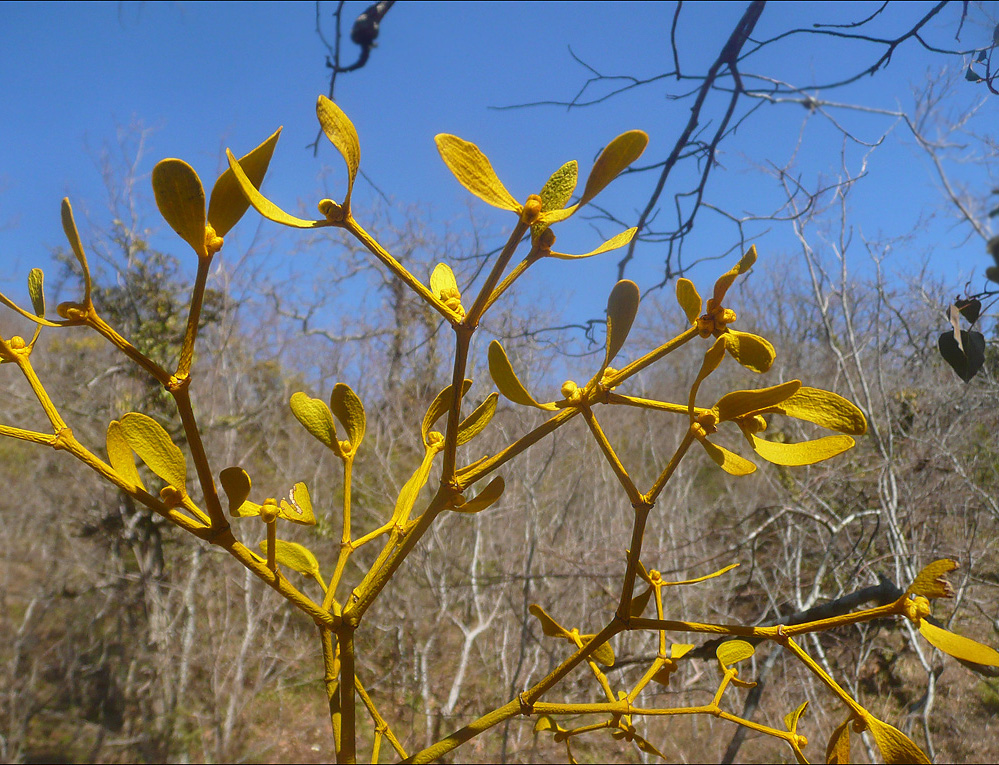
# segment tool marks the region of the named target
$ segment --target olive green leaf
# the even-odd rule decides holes
[[[490,374],[500,393],[513,402],[526,406],[531,406],[550,411],[554,411],[558,408],[552,403],[541,404],[525,389],[513,369],[504,349],[498,341],[494,340],[490,344],[488,350],[488,362]]]
[[[865,720],[886,765],[904,765],[924,763],[930,763],[929,759],[916,744],[898,729],[871,716],[867,716]]]
[[[480,512],[488,508],[499,499],[503,492],[505,487],[505,483],[503,477],[496,477],[475,497],[461,505],[452,508],[454,511],[466,514],[472,514]]]
[[[632,227],[612,237],[594,249],[586,253],[580,254],[571,254],[552,251],[546,256],[562,260],[574,260],[587,258],[610,251],[617,249],[629,243],[637,232],[637,227]]]
[[[218,236],[223,237],[232,229],[245,213],[249,206],[249,201],[243,193],[232,169],[228,168],[217,179],[211,192],[207,216],[207,220]],[[282,128],[278,128],[269,138],[238,160],[239,165],[255,188],[259,189],[267,170]]]
[[[826,763],[830,765],[846,765],[851,762],[850,757],[850,730],[854,719],[850,717],[836,728],[833,732],[827,745],[826,752]]]
[[[366,426],[366,417],[362,402],[350,386],[344,383],[338,383],[334,386],[330,399],[330,408],[332,412],[344,427],[352,452],[356,453],[364,437]]]
[[[126,440],[119,422],[115,420],[108,425],[106,440],[106,447],[110,464],[117,474],[127,482],[140,489],[145,490],[145,487],[140,477],[134,461],[133,453]]]
[[[43,317],[45,313],[44,280],[44,275],[42,269],[38,268],[32,268],[28,277],[28,290],[34,312],[36,316]]]
[[[959,564],[955,561],[948,559],[941,559],[933,562],[922,569],[908,589],[906,594],[923,596],[929,599],[954,597],[954,588],[946,578],[946,574],[958,568]]]
[[[542,213],[563,209],[570,200],[578,181],[578,161],[570,160],[552,174],[539,193],[542,203]],[[532,242],[549,226],[544,222],[538,222],[532,225]]]
[[[453,385],[448,385],[436,396],[427,411],[423,420],[421,431],[424,443],[426,444],[429,433],[438,420],[450,409],[453,392]],[[472,383],[471,379],[465,379],[462,384],[461,397],[463,398],[469,389]]]
[[[84,292],[83,305],[89,305],[91,300],[91,278],[86,258],[75,222],[71,206],[68,198],[63,198],[61,205],[61,219],[64,232],[76,258],[80,264],[84,281]]]
[[[320,95],[317,101],[316,110],[319,121],[323,131],[345,160],[348,171],[348,188],[342,206],[349,211],[352,190],[358,171],[360,159],[360,147],[356,130],[349,118],[336,104],[324,95]]]
[[[220,473],[219,478],[223,489],[228,499],[230,514],[236,517],[241,517],[240,509],[248,499],[251,488],[251,481],[249,475],[241,467],[234,466],[223,469]]]
[[[470,414],[460,423],[458,431],[457,444],[462,445],[470,441],[485,429],[495,414],[499,393],[493,392]]]
[[[607,325],[606,350],[603,368],[607,367],[620,350],[627,338],[636,316],[640,300],[640,294],[638,286],[630,280],[621,280],[616,283],[609,296],[607,308]]]
[[[529,608],[529,612],[537,618],[541,624],[543,634],[550,637],[555,637],[572,640],[572,634],[551,617],[547,613],[539,604],[532,604]]]
[[[598,194],[626,168],[640,157],[648,143],[648,135],[642,130],[631,130],[616,137],[603,150],[596,161],[589,175],[579,206],[584,205]]]
[[[341,457],[343,456],[341,447],[338,440],[331,410],[322,400],[311,398],[302,392],[297,392],[290,398],[290,406],[294,415],[307,431]]]
[[[434,139],[442,159],[461,185],[474,195],[490,205],[509,211],[520,212],[522,207],[504,186],[497,176],[488,159],[475,144],[450,134],[438,134]]]
[[[144,414],[132,412],[123,416],[120,423],[121,433],[128,445],[150,469],[153,473],[178,490],[186,493],[186,463],[182,452],[172,441],[166,430],[152,418]]]
[[[702,300],[693,283],[689,280],[685,278],[679,278],[676,284],[676,294],[679,305],[683,309],[688,320],[692,324],[696,324],[697,320],[701,313],[702,304]]]
[[[157,206],[162,216],[178,235],[187,242],[200,257],[208,257],[205,238],[206,213],[205,208],[205,193],[199,177],[192,167],[181,159],[169,158],[158,162],[152,172],[152,183]]]
[[[312,576],[321,580],[319,564],[313,553],[301,544],[276,539],[275,546],[275,559],[277,563],[292,569],[304,575]],[[266,557],[268,553],[268,547],[267,540],[262,540],[259,545]]]
[[[315,525],[315,518],[310,495],[306,483],[299,482],[294,485],[289,494],[289,501],[282,500],[279,505],[280,509],[279,516],[287,520],[302,525]]]

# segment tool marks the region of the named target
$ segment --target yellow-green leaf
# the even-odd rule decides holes
[[[487,158],[476,145],[453,135],[439,134],[434,139],[442,159],[462,186],[486,203],[501,209],[517,212],[521,211],[521,206],[500,181]]]
[[[306,484],[302,482],[295,483],[289,494],[290,501],[281,500],[279,515],[286,520],[303,525],[315,525],[315,519],[311,499]]]
[[[218,236],[223,237],[232,229],[245,213],[249,206],[249,201],[242,192],[233,170],[229,168],[216,180],[210,196],[207,219]],[[266,173],[282,128],[278,128],[269,138],[238,160],[239,165],[252,185],[258,190]]]
[[[452,403],[453,389],[453,385],[447,385],[435,398],[428,409],[424,417],[421,430],[424,442],[426,444],[428,435],[435,424],[449,409]],[[465,379],[462,384],[460,397],[463,398],[469,389],[472,383],[471,379]]]
[[[159,161],[152,171],[152,183],[157,206],[162,216],[178,235],[187,242],[200,257],[208,257],[205,239],[206,212],[205,207],[205,193],[199,177],[192,167],[181,159],[170,158]]]
[[[570,200],[578,181],[578,164],[575,160],[571,160],[554,172],[545,184],[539,194],[542,201],[542,213],[563,209]],[[535,240],[548,225],[545,221],[541,221],[532,225],[532,239]]]
[[[755,646],[745,641],[736,639],[723,642],[716,648],[716,655],[721,664],[726,667],[737,663],[753,656],[755,652]]]
[[[854,719],[851,717],[838,726],[833,732],[827,745],[826,752],[826,760],[827,765],[846,765],[851,762],[850,757],[850,729]]]
[[[776,357],[776,352],[772,345],[764,338],[751,334],[729,329],[721,336],[725,339],[726,348],[729,352],[741,365],[755,372],[762,373],[768,371]]]
[[[394,509],[392,518],[394,522],[401,523],[410,514],[422,488],[427,484],[434,457],[438,452],[440,448],[431,448],[428,444],[423,461],[401,490]]]
[[[274,222],[291,227],[305,229],[322,227],[332,225],[329,220],[306,220],[291,215],[280,208],[261,194],[253,183],[243,170],[231,151],[227,148],[226,153],[229,166],[241,191],[252,206],[264,217]]]
[[[290,407],[294,415],[308,432],[323,443],[338,455],[342,457],[342,450],[339,443],[331,410],[322,400],[311,398],[302,392],[297,392],[290,398]]]
[[[999,653],[990,647],[968,638],[954,633],[934,625],[925,619],[921,619],[919,629],[922,636],[935,647],[959,660],[990,666],[999,666]]]
[[[948,559],[941,559],[933,562],[922,569],[908,589],[906,594],[923,596],[930,599],[954,597],[954,588],[946,578],[946,574],[958,568],[959,564],[955,561]]]
[[[640,300],[640,294],[638,286],[630,280],[621,280],[616,283],[610,294],[607,307],[607,324],[606,351],[603,367],[607,367],[620,350],[626,340],[636,316]]]
[[[730,475],[741,476],[750,474],[756,470],[756,466],[739,455],[712,443],[706,439],[698,439],[713,461]]]
[[[679,278],[676,284],[676,294],[679,305],[683,309],[690,324],[695,324],[701,313],[702,304],[702,300],[693,282],[685,278]]]
[[[789,732],[796,733],[799,720],[801,716],[808,704],[807,700],[793,711],[787,714],[784,718],[785,725]]]
[[[332,412],[344,427],[352,450],[355,454],[364,437],[366,426],[366,416],[362,402],[350,386],[344,383],[337,383],[332,390],[330,401],[330,408]]]
[[[771,463],[786,466],[798,466],[814,464],[838,455],[853,447],[855,443],[851,436],[842,435],[832,436],[796,443],[782,443],[768,441],[749,434],[754,450],[764,459]]]
[[[880,751],[886,765],[912,765],[931,762],[916,744],[900,731],[888,724],[870,716],[865,719],[869,729]]]
[[[867,424],[862,411],[851,402],[835,393],[806,386],[801,388],[792,396],[778,406],[776,410],[788,416],[814,423],[826,428],[851,435],[862,435],[866,432]]]
[[[632,130],[618,136],[609,143],[600,154],[591,171],[578,206],[584,205],[598,194],[626,168],[641,156],[648,143],[648,134],[639,130]]]
[[[38,268],[32,268],[28,277],[28,290],[34,312],[36,316],[43,317],[45,313],[44,280],[44,275],[42,269]]]
[[[166,430],[152,418],[144,414],[132,412],[123,416],[121,422],[121,432],[128,445],[151,470],[168,484],[181,491],[186,493],[186,463],[182,452],[172,441]]]
[[[451,268],[445,263],[438,263],[435,267],[430,278],[430,289],[434,296],[443,300],[442,295],[445,291],[450,292],[459,292],[454,274]]]
[[[84,281],[84,305],[89,305],[91,292],[91,278],[86,258],[75,222],[71,206],[68,198],[63,198],[61,205],[61,219],[64,233],[76,258],[80,264]]]
[[[495,414],[499,393],[493,392],[469,415],[460,423],[457,438],[457,444],[462,445],[470,441],[485,429]]]
[[[360,151],[359,142],[355,127],[346,115],[337,105],[324,95],[319,95],[316,106],[317,116],[324,132],[343,157],[346,163],[348,171],[348,189],[342,206],[349,210],[353,185],[358,171],[360,159]]]
[[[557,731],[561,730],[560,726],[554,721],[554,719],[547,715],[542,715],[537,720],[534,727],[534,732]]]
[[[219,475],[220,482],[228,500],[230,514],[237,517],[243,517],[239,510],[247,500],[251,490],[251,480],[245,470],[237,466],[231,466],[222,470]]]
[[[318,562],[313,553],[301,544],[280,540],[275,541],[275,559],[278,564],[285,566],[304,575],[320,578],[320,571]],[[268,553],[268,547],[267,540],[262,540],[259,546],[266,557]]]
[[[604,642],[590,653],[590,658],[607,667],[613,666],[615,662],[615,656],[612,648],[608,642]],[[595,635],[581,635],[580,638],[585,646],[595,638]]]
[[[472,514],[480,512],[488,508],[499,499],[503,492],[505,487],[505,483],[502,477],[496,477],[474,498],[465,502],[463,505],[452,508],[454,511],[467,514]]]
[[[497,340],[493,340],[488,347],[488,362],[490,374],[500,393],[513,402],[526,406],[532,406],[546,410],[553,411],[557,408],[552,404],[543,404],[537,401],[525,388],[514,371],[505,351]]]
[[[645,610],[650,600],[654,590],[650,585],[644,592],[632,599],[629,608],[629,612],[632,617],[640,617]]]
[[[108,426],[106,438],[106,447],[110,464],[117,474],[129,483],[140,489],[145,490],[145,487],[140,477],[134,461],[133,453],[126,440],[118,421],[112,421]]]
[[[753,245],[742,257],[736,265],[717,280],[714,288],[713,297],[716,305],[722,304],[725,295],[738,276],[748,271],[756,261],[757,257],[755,245]]]
[[[666,756],[661,752],[651,743],[639,735],[635,734],[633,738],[634,743],[638,746],[639,749],[646,753],[655,755],[665,760]]]
[[[723,396],[714,407],[719,422],[730,421],[749,413],[768,408],[785,400],[791,396],[800,388],[801,384],[797,379],[774,386],[752,390],[741,390],[732,392]]]
[[[541,624],[542,630],[544,634],[550,637],[557,637],[565,639],[572,640],[572,636],[570,632],[563,627],[550,616],[545,611],[539,604],[532,604],[529,608],[529,612],[537,618]]]
[[[692,386],[690,406],[693,406],[693,397],[703,380],[716,370],[724,357],[726,346],[726,342],[724,336],[717,338],[710,348],[706,351],[702,363],[702,365]]]
[[[563,260],[583,259],[617,249],[630,243],[637,231],[637,228],[632,227],[612,237],[596,248],[586,253],[577,255],[551,251],[550,257]]]

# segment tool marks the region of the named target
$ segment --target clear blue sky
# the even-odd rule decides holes
[[[65,195],[98,226],[108,223],[96,157],[103,146],[115,146],[115,128],[136,119],[155,129],[139,171],[147,174],[162,157],[178,156],[193,164],[210,190],[226,145],[241,155],[282,124],[285,128],[263,190],[288,210],[312,209],[326,182],[332,196],[342,196],[343,164],[327,143],[316,160],[304,147],[316,137],[315,98],[328,87],[323,47],[315,32],[315,3],[4,3],[0,10],[0,290],[23,301],[29,268],[48,264],[48,249],[63,244],[58,203]],[[576,157],[584,174],[596,152],[616,133],[640,127],[652,136],[646,159],[662,160],[686,119],[690,101],[669,102],[655,84],[592,109],[541,108],[498,112],[488,107],[573,96],[587,75],[569,56],[568,48],[606,74],[654,75],[671,67],[668,39],[673,4],[605,3],[399,3],[389,12],[367,67],[339,79],[336,99],[359,129],[363,169],[394,201],[431,203],[439,220],[461,217],[469,199],[440,161],[432,139],[437,132],[452,132],[479,144],[515,197],[535,193],[552,170]],[[800,105],[762,108],[727,144],[705,199],[737,212],[769,213],[776,198],[774,184],[751,169],[758,165],[786,163],[798,138],[804,112]],[[874,157],[855,222],[870,236],[910,231],[916,219],[940,207],[940,195],[928,163],[899,131]],[[798,84],[835,78],[875,59],[881,49],[796,39],[745,66]],[[935,57],[909,44],[897,52],[887,72],[824,96],[887,109],[911,106],[910,85],[944,64],[960,66],[960,58]],[[713,59],[743,9],[742,3],[684,5],[679,32],[684,70],[695,73]],[[569,320],[599,315],[615,274],[616,256],[610,253],[592,262],[539,270],[538,277],[573,289]],[[797,25],[858,19],[880,4],[774,4],[767,6],[755,35],[762,38]],[[937,268],[965,273],[985,267],[980,241],[962,244],[966,232],[943,220],[929,230],[914,258],[930,252]],[[822,119],[810,121],[798,164],[804,181],[839,172],[841,138]],[[926,36],[938,45],[971,48],[986,45],[992,29],[967,23],[960,45],[953,40],[961,5],[955,2],[934,22]],[[736,231],[705,214],[692,242],[702,256],[723,252],[736,242]],[[654,178],[638,176],[622,180],[608,198],[624,216],[644,204]],[[787,227],[762,225],[752,229],[764,258],[791,250]],[[658,280],[661,258],[656,245],[643,246],[630,277],[648,285]],[[559,248],[588,249],[599,241],[586,221],[559,228]],[[843,112],[836,115],[868,140],[890,127],[892,120]],[[888,9],[882,29],[896,29],[926,13],[931,3],[906,3]],[[985,107],[976,124],[996,136],[999,97]],[[499,212],[478,203],[472,209],[496,229],[510,222]],[[225,254],[248,238],[257,221],[243,220]],[[164,225],[159,244],[183,255],[183,245]],[[955,96],[958,109],[985,93],[970,86]],[[357,205],[361,209],[375,194],[360,180]],[[694,277],[706,287],[720,268],[714,265]],[[367,5],[348,2],[345,26]],[[335,3],[321,5],[328,32]],[[861,152],[848,146],[854,170]],[[348,43],[344,58],[351,61],[356,48]],[[324,164],[332,171],[320,181]]]

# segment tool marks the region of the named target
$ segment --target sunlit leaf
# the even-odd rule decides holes
[[[609,296],[607,308],[607,326],[606,349],[604,367],[610,364],[621,348],[626,340],[636,316],[640,300],[639,288],[635,283],[629,280],[621,280],[616,283]]]
[[[931,762],[917,745],[904,734],[892,726],[868,715],[866,722],[884,761],[888,765],[905,765]]]
[[[61,219],[64,233],[76,258],[80,264],[84,281],[84,305],[89,304],[91,292],[91,278],[86,258],[75,222],[71,206],[68,198],[63,198],[61,205]]]
[[[932,624],[925,619],[921,619],[919,629],[922,636],[935,647],[959,660],[990,666],[999,666],[999,653],[990,647]]]
[[[470,414],[459,425],[457,444],[462,445],[471,440],[484,430],[495,414],[499,394],[493,392]]]
[[[280,503],[280,517],[292,522],[304,525],[315,525],[315,520],[312,503],[306,484],[298,481],[293,487],[289,495],[290,502],[283,499]]]
[[[304,229],[322,227],[332,225],[327,219],[316,220],[306,220],[291,215],[280,208],[261,194],[252,181],[243,170],[230,150],[226,148],[226,154],[230,168],[241,191],[249,202],[259,214],[271,221],[291,227]]]
[[[454,274],[451,268],[445,263],[438,263],[435,267],[430,278],[430,288],[435,297],[441,298],[445,292],[458,292],[458,288]]]
[[[771,463],[786,466],[798,466],[814,464],[838,455],[853,447],[855,443],[851,436],[840,435],[796,443],[782,443],[768,441],[749,434],[754,449],[761,457]]]
[[[755,245],[753,245],[742,257],[734,267],[724,274],[716,281],[713,293],[713,299],[716,305],[722,304],[725,295],[738,276],[745,273],[750,269],[757,259],[757,255]]]
[[[152,171],[152,183],[157,206],[162,216],[178,235],[187,242],[200,257],[208,257],[205,239],[206,210],[204,189],[198,175],[190,165],[180,159],[170,158],[159,161]]]
[[[632,599],[629,608],[629,612],[632,617],[640,617],[647,607],[654,591],[653,587],[649,586],[644,592]]]
[[[740,565],[739,563],[733,563],[711,573],[695,578],[678,581],[663,582],[663,586],[675,586],[695,584],[714,578],[721,576]]]
[[[575,159],[566,163],[552,174],[539,193],[542,203],[542,213],[563,209],[570,200],[578,181],[578,164]],[[532,239],[536,239],[547,226],[544,222],[532,224]]]
[[[792,396],[801,386],[800,381],[793,380],[778,385],[760,389],[735,391],[725,395],[718,401],[714,408],[717,414],[719,422],[730,421],[749,413],[770,407],[780,403]]]
[[[360,151],[359,142],[355,127],[347,116],[337,105],[324,95],[320,95],[317,100],[316,113],[323,131],[345,160],[348,171],[348,187],[342,207],[349,210],[352,190],[359,166],[360,158]]]
[[[249,475],[241,467],[233,466],[222,470],[219,475],[220,482],[228,500],[230,513],[234,516],[241,517],[240,509],[247,500],[251,489],[251,481]]]
[[[814,423],[826,428],[851,435],[862,435],[866,432],[867,424],[862,411],[851,402],[835,393],[810,387],[801,387],[795,394],[775,407],[775,410],[788,416]]]
[[[488,362],[490,374],[499,391],[508,399],[519,404],[553,411],[557,408],[552,404],[543,404],[538,402],[525,388],[514,371],[505,351],[497,340],[493,340],[488,347]]]
[[[584,205],[598,194],[626,168],[640,157],[648,143],[648,135],[640,130],[632,130],[619,135],[606,146],[597,159],[591,171],[578,206]]]
[[[640,750],[646,753],[655,755],[665,760],[666,756],[647,740],[639,735],[635,734],[633,740]]]
[[[768,371],[776,357],[776,351],[768,341],[761,337],[751,334],[730,329],[721,336],[725,341],[726,349],[741,365],[755,372],[762,373]]]
[[[571,254],[552,251],[550,257],[563,260],[571,260],[587,258],[617,249],[630,243],[638,229],[633,227],[622,232],[609,239],[596,248],[586,253],[580,254]]]
[[[183,492],[186,492],[186,463],[182,452],[172,441],[166,430],[152,418],[144,414],[132,412],[123,416],[121,420],[121,433],[129,446],[149,468],[154,473],[168,484]]]
[[[429,479],[434,456],[438,453],[438,449],[431,448],[428,444],[423,461],[418,468],[402,488],[396,502],[392,517],[396,523],[408,516],[415,504],[420,492]]]
[[[537,720],[534,727],[534,732],[557,731],[560,729],[556,722],[549,715],[542,715]]]
[[[453,386],[448,384],[435,398],[428,409],[424,417],[421,430],[424,442],[426,443],[428,435],[437,422],[449,409],[452,403],[453,391]],[[472,383],[471,379],[465,379],[462,384],[461,395],[462,399],[469,389]]]
[[[32,268],[28,277],[28,290],[34,312],[36,316],[42,317],[45,313],[44,276],[42,269],[38,268]]]
[[[784,721],[788,731],[793,734],[797,734],[797,726],[801,716],[808,704],[807,700],[796,709],[785,716]],[[807,765],[808,761],[804,756],[798,739],[796,738],[789,742],[795,755],[797,762]]]
[[[338,383],[334,386],[330,399],[330,409],[343,426],[346,432],[352,451],[356,453],[364,437],[366,426],[366,417],[364,408],[360,399],[352,389],[346,383]]]
[[[702,365],[692,387],[692,391],[698,387],[702,381],[717,369],[724,357],[726,346],[724,336],[716,339],[712,345],[705,353]]]
[[[846,765],[851,762],[850,757],[850,730],[854,719],[851,717],[838,726],[833,732],[828,743],[826,750],[826,763],[829,765]]]
[[[319,578],[320,574],[319,564],[313,553],[301,544],[276,539],[275,548],[275,559],[278,564],[285,566],[302,574]],[[266,557],[268,553],[268,547],[267,540],[262,540],[259,545]]]
[[[729,474],[737,476],[749,475],[756,470],[756,466],[752,463],[739,455],[712,443],[706,439],[699,439],[702,445],[715,463]]]
[[[676,294],[679,305],[683,309],[690,324],[695,324],[701,313],[702,304],[702,300],[693,282],[685,278],[679,278],[676,284]]]
[[[727,667],[754,656],[755,648],[752,644],[742,640],[735,639],[723,642],[716,648],[716,656],[723,666]]]
[[[487,158],[476,145],[450,134],[440,134],[435,137],[436,145],[443,160],[462,186],[480,199],[493,206],[506,210],[520,212],[521,206],[500,181]]]
[[[946,578],[946,574],[958,568],[959,564],[955,561],[948,559],[941,559],[933,562],[922,569],[908,589],[906,594],[923,596],[929,599],[944,598],[953,598],[955,593],[952,585]]]
[[[297,392],[290,398],[290,407],[294,415],[308,432],[323,443],[338,455],[342,457],[342,450],[339,443],[332,414],[330,408],[320,399],[311,398],[302,392]]]
[[[457,512],[468,514],[472,514],[480,512],[488,508],[498,500],[504,491],[505,483],[503,477],[496,477],[475,497],[465,502],[463,505],[452,508]]]
[[[145,487],[140,477],[134,461],[133,453],[126,440],[118,421],[112,421],[108,426],[106,438],[106,447],[109,459],[109,464],[125,481],[145,491]]]
[[[590,658],[607,667],[613,666],[615,662],[615,658],[613,650],[609,643],[605,642],[590,653]],[[594,639],[595,635],[581,635],[580,638],[585,645]]]
[[[529,608],[529,612],[537,618],[541,624],[542,630],[544,634],[550,637],[557,637],[572,640],[572,636],[570,632],[556,622],[553,618],[549,616],[541,606],[537,604],[532,604]]]
[[[207,215],[207,219],[218,236],[223,237],[232,229],[245,213],[249,206],[249,201],[242,192],[233,170],[229,168],[223,172],[216,181],[211,192]],[[265,175],[282,128],[278,128],[269,138],[238,160],[239,165],[252,185],[258,190]]]

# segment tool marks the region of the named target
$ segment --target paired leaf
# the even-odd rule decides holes
[[[718,401],[714,408],[719,422],[734,420],[749,413],[766,409],[787,400],[801,387],[800,381],[793,380],[782,384],[760,389],[735,391],[725,395]]]
[[[789,398],[774,407],[775,411],[789,416],[816,424],[826,428],[851,435],[863,435],[867,428],[866,420],[861,410],[848,400],[832,392],[809,387],[802,387]]]
[[[76,258],[80,264],[84,280],[84,305],[89,305],[91,298],[91,278],[86,258],[75,222],[70,203],[68,198],[63,198],[61,205],[61,219],[64,233]]]
[[[220,473],[219,478],[223,489],[228,499],[230,514],[236,517],[240,517],[240,509],[247,500],[251,489],[251,481],[249,475],[240,467],[233,466],[223,469]]]
[[[801,716],[808,704],[807,700],[796,709],[785,716],[784,721],[788,731],[797,736],[797,726]],[[804,756],[798,739],[795,737],[789,742],[793,750],[798,763],[803,763],[807,765],[808,761]]]
[[[257,212],[269,220],[289,227],[305,229],[322,227],[332,225],[329,220],[307,220],[293,216],[286,212],[262,195],[236,159],[231,150],[227,149],[226,154],[229,166],[242,193]]]
[[[451,268],[446,263],[438,263],[435,267],[430,278],[430,288],[433,295],[439,299],[443,299],[442,296],[445,292],[459,292],[455,277]]]
[[[495,414],[499,393],[493,392],[469,415],[460,423],[457,438],[457,444],[462,445],[470,441],[485,429]]]
[[[840,435],[796,443],[783,443],[768,441],[751,434],[747,434],[754,449],[762,458],[773,464],[788,466],[800,466],[814,464],[838,455],[853,447],[856,443],[850,436]]]
[[[310,495],[306,484],[302,482],[296,482],[288,495],[291,502],[282,500],[280,504],[280,517],[292,522],[303,525],[315,525],[315,518]]]
[[[186,463],[182,452],[172,441],[166,430],[152,418],[144,414],[132,412],[123,416],[120,423],[121,433],[129,447],[134,451],[153,473],[178,490],[186,493]]]
[[[448,384],[435,398],[428,409],[423,420],[421,431],[424,443],[426,444],[428,436],[433,427],[442,416],[448,411],[452,403],[453,391],[453,386]],[[465,379],[462,384],[460,397],[463,398],[469,389],[472,383],[471,379]]]
[[[343,111],[332,101],[324,95],[319,95],[316,108],[318,118],[323,131],[345,160],[348,171],[348,188],[343,203],[343,207],[349,210],[352,190],[358,171],[360,159],[360,151],[359,142],[355,127]]]
[[[590,657],[604,666],[610,667],[614,665],[615,661],[615,656],[612,648],[609,643],[605,642],[591,652]],[[581,635],[580,637],[584,645],[591,641],[596,635]]]
[[[334,421],[330,408],[322,400],[311,398],[302,392],[297,392],[290,398],[290,406],[294,415],[307,431],[341,457],[343,456],[336,432]]]
[[[738,276],[748,271],[756,261],[757,257],[755,245],[753,245],[742,257],[736,265],[717,280],[714,287],[713,297],[716,306],[722,303],[727,292]]]
[[[565,639],[572,640],[572,636],[570,632],[563,627],[549,615],[545,611],[539,604],[532,604],[529,608],[529,612],[537,618],[541,624],[543,634],[550,637],[557,637]]]
[[[826,750],[826,763],[830,765],[847,765],[851,762],[850,757],[850,730],[854,719],[851,717],[838,726],[833,732],[828,743]]]
[[[636,316],[640,300],[640,294],[638,286],[630,280],[621,280],[616,283],[609,296],[607,308],[607,326],[606,351],[603,367],[606,368],[618,353],[626,340]]]
[[[546,410],[553,411],[557,408],[554,404],[543,404],[537,401],[525,388],[514,371],[505,351],[497,340],[493,340],[490,344],[488,350],[488,362],[490,374],[499,391],[509,400],[524,406],[531,406]]]
[[[180,159],[168,158],[157,163],[152,172],[152,183],[157,206],[162,216],[178,235],[187,242],[200,257],[208,257],[205,239],[206,210],[204,189],[198,175],[190,165]]]
[[[356,453],[364,437],[366,426],[366,416],[362,402],[350,386],[344,383],[337,383],[332,390],[330,401],[330,409],[346,430],[347,438],[351,446],[351,450]]]
[[[474,195],[490,205],[509,211],[520,212],[521,206],[500,181],[487,158],[476,145],[453,135],[439,134],[434,139],[442,159],[461,185]]]
[[[106,438],[106,446],[110,465],[124,480],[140,489],[145,490],[145,487],[140,477],[134,461],[133,453],[126,440],[121,428],[121,424],[117,421],[112,421],[108,427]]]
[[[276,539],[275,546],[275,559],[277,563],[292,569],[304,575],[312,576],[317,579],[321,579],[319,564],[313,553],[301,544]],[[262,540],[259,545],[264,555],[268,556],[268,547],[267,540]]]
[[[608,144],[598,157],[591,171],[578,206],[581,207],[596,196],[627,167],[639,158],[646,148],[649,139],[647,134],[640,130],[632,130],[619,135]]]
[[[679,305],[683,309],[690,324],[695,324],[701,313],[702,304],[702,300],[693,282],[685,278],[679,278],[676,284],[676,294]]]
[[[42,269],[38,268],[32,268],[28,277],[28,290],[34,312],[36,316],[43,317],[45,313],[44,280],[44,275]]]
[[[989,666],[999,666],[999,653],[990,647],[968,638],[961,636],[932,624],[925,619],[921,619],[919,627],[920,634],[933,646],[959,660]]]
[[[211,192],[207,216],[208,221],[218,236],[223,237],[232,229],[245,213],[249,206],[249,199],[243,194],[232,167],[222,173],[216,181]],[[269,138],[238,160],[239,165],[254,188],[259,189],[265,175],[282,128],[278,128]]]
[[[463,505],[452,508],[454,511],[466,514],[472,514],[480,512],[488,508],[498,500],[504,491],[505,483],[502,477],[496,477],[474,498],[465,502]]]
[[[735,476],[743,476],[753,473],[756,469],[755,465],[741,456],[715,444],[706,439],[698,439],[713,461],[726,472]]]
[[[959,564],[955,561],[948,559],[941,559],[931,563],[922,569],[908,589],[906,594],[921,596],[931,599],[942,598],[953,598],[955,593],[953,587],[946,578],[946,574],[958,568]]]
[[[898,729],[869,715],[865,720],[886,765],[903,765],[924,763],[928,764],[930,761],[920,748]]]
[[[776,352],[772,345],[765,339],[755,335],[734,330],[728,329],[723,335],[728,352],[743,366],[757,373],[764,373],[769,370],[776,356]]]
[[[640,617],[647,607],[654,591],[654,587],[650,586],[640,595],[634,597],[631,602],[629,608],[629,614],[633,617]]]
[[[583,254],[576,255],[551,251],[550,257],[563,260],[572,260],[588,258],[600,254],[617,249],[631,242],[638,229],[634,227],[622,232],[609,239],[595,249]]]
[[[554,172],[545,184],[539,194],[542,201],[542,212],[549,212],[565,208],[571,198],[578,181],[578,164],[576,160],[571,160]],[[532,225],[532,240],[536,240],[542,231],[548,227],[547,222],[542,221]]]

